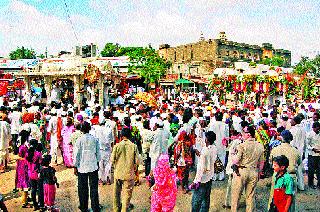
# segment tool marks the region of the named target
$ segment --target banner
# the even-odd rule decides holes
[[[6,95],[8,91],[8,87],[9,83],[8,81],[0,81],[0,96],[2,96]]]

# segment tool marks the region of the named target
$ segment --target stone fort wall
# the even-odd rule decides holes
[[[291,67],[291,51],[280,49],[273,49],[272,44],[266,43],[262,44],[262,46],[245,44],[246,43],[240,43],[229,41],[225,38],[213,39],[206,40],[202,37],[198,42],[172,47],[167,44],[160,45],[158,54],[163,58],[171,62],[173,65],[169,72],[173,74],[194,75],[198,76],[211,74],[215,68],[231,66],[233,62],[240,61],[244,61],[248,62],[252,61],[259,62],[265,57],[271,58],[275,55],[281,56],[285,62],[284,67]]]

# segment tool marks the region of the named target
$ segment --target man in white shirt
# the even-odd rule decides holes
[[[304,158],[305,151],[306,145],[306,133],[303,126],[301,124],[301,118],[297,116],[291,120],[291,127],[290,131],[293,136],[293,139],[290,144],[294,147],[297,148],[300,153],[301,158]],[[299,165],[297,171],[297,186],[299,190],[304,190],[304,181],[303,176],[304,178],[303,169],[303,163]]]
[[[320,123],[318,122],[314,122],[312,126],[312,130],[307,136],[307,147],[309,155],[308,156],[308,186],[311,188],[319,188],[320,190]],[[314,185],[314,175],[316,172],[317,180],[317,186]]]
[[[161,154],[167,154],[168,152],[168,141],[170,134],[170,133],[163,128],[163,122],[159,119],[157,123],[156,124],[156,129],[154,134],[154,138],[150,146],[150,153],[149,153],[151,160],[151,170],[152,170],[156,167],[158,159],[159,158]]]
[[[10,125],[4,120],[6,120],[6,116],[5,114],[1,112],[0,115],[0,173],[2,173],[6,170],[9,158],[9,142],[11,139]]]
[[[100,147],[98,139],[89,134],[91,127],[88,122],[84,122],[81,130],[84,134],[77,140],[75,146],[74,145],[73,159],[75,167],[75,173],[78,177],[78,192],[80,205],[79,209],[84,212],[84,211],[88,211],[89,188],[90,186],[90,193],[91,207],[94,212],[100,211],[99,199],[98,188],[98,171],[99,167],[98,165],[101,159]]]
[[[119,92],[118,96],[115,101],[116,105],[124,105],[124,100],[120,93]]]
[[[58,145],[59,145],[58,140],[57,128],[58,122],[57,111],[54,109],[52,109],[50,113],[51,115],[51,117],[49,121],[47,131],[51,134],[50,139],[50,154],[52,157],[52,161],[54,161],[57,165],[57,161]]]
[[[217,156],[217,150],[214,144],[216,139],[216,135],[213,131],[206,132],[206,146],[202,148],[200,155],[199,161],[197,166],[197,170],[195,178],[193,182],[189,187],[194,190],[192,198],[192,212],[205,211],[209,211],[210,203],[210,199],[212,180],[214,173],[214,166]]]
[[[10,115],[9,113],[9,118],[11,122],[11,131],[13,147],[14,154],[18,154],[18,136],[20,131],[22,115],[17,106],[15,106],[13,107],[13,111]]]
[[[225,123],[222,121],[223,117],[223,113],[219,112],[218,111],[215,115],[215,122],[211,122],[209,129],[209,131],[213,131],[216,135],[216,140],[215,144],[217,148],[218,154],[219,159],[221,160],[224,166],[225,166],[226,152],[226,146],[223,145],[222,142],[223,139],[229,137],[229,126]],[[225,172],[220,172],[222,173],[216,174],[214,175],[213,180],[217,180],[221,181],[224,180],[225,176]]]
[[[57,104],[60,100],[60,92],[61,92],[60,88],[57,87],[57,85],[53,85],[53,89],[51,91],[51,96],[50,94],[51,100],[51,102],[57,102]]]

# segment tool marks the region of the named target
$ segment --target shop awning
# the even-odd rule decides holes
[[[186,79],[179,79],[175,81],[176,86],[177,85],[182,84],[191,84],[195,83],[191,81]]]

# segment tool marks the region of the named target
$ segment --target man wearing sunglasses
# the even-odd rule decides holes
[[[231,200],[231,211],[234,212],[238,211],[239,202],[243,189],[245,189],[246,195],[246,212],[255,211],[255,204],[254,199],[255,191],[259,177],[259,173],[262,169],[263,165],[263,155],[264,149],[263,145],[255,140],[255,128],[252,126],[248,126],[244,128],[243,135],[244,142],[240,144],[237,148],[238,152],[234,158],[233,163],[239,167],[239,175],[233,173],[232,189]]]

